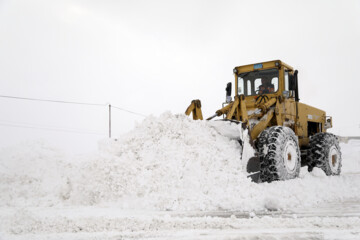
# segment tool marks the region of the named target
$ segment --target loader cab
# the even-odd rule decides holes
[[[287,98],[295,98],[295,84],[294,71],[292,67],[284,63],[279,60],[272,61],[248,65],[241,66],[234,68],[235,78],[235,92],[236,96],[243,95],[248,98],[257,98],[257,96],[266,94],[267,95],[279,96],[281,95]]]

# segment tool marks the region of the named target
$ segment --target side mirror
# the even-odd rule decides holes
[[[229,84],[228,82],[225,91],[226,89],[226,101],[227,103],[231,102],[231,98],[232,84],[230,81]]]

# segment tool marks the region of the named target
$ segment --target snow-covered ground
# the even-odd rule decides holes
[[[301,169],[300,178],[288,181],[256,184],[251,181],[242,170],[238,143],[221,135],[206,121],[193,121],[182,115],[173,115],[165,112],[160,118],[149,117],[127,134],[111,141],[105,140],[100,143],[98,152],[81,156],[69,156],[45,143],[28,143],[1,150],[0,155],[0,239],[216,239],[360,239],[360,141],[351,141],[346,144],[341,144],[343,155],[343,167],[341,176],[327,177],[319,168],[308,174],[306,167]]]

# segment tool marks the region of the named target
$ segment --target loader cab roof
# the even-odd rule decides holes
[[[238,73],[249,72],[257,70],[261,70],[273,68],[279,68],[284,67],[291,71],[293,71],[293,68],[289,65],[285,63],[280,60],[275,60],[271,61],[263,62],[253,64],[238,66],[234,68],[234,73],[236,74]]]

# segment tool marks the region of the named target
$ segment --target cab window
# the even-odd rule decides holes
[[[285,87],[285,91],[289,91],[289,72],[286,70],[285,69],[284,75]]]
[[[238,76],[238,95],[244,94],[246,96],[256,95],[261,94],[274,93],[278,91],[279,75],[279,70],[276,68],[272,69],[262,70],[251,71],[253,72],[240,73]]]

